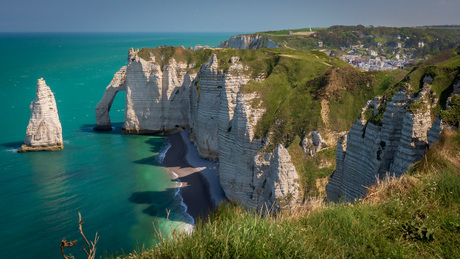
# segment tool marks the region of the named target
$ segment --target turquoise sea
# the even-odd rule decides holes
[[[0,111],[3,124],[0,128],[0,258],[61,258],[59,246],[62,239],[78,240],[77,246],[65,250],[79,258],[85,258],[81,248],[84,242],[78,231],[78,212],[81,212],[84,221],[83,228],[88,239],[93,239],[96,232],[100,235],[96,255],[128,253],[134,249],[154,244],[155,225],[166,236],[175,228],[182,228],[193,220],[185,211],[176,183],[160,165],[159,160],[168,146],[164,138],[151,136],[121,136],[120,131],[124,116],[124,97],[122,93],[118,94],[112,107],[111,116],[115,128],[112,132],[98,133],[91,129],[95,125],[94,110],[106,87],[120,67],[126,64],[128,49],[169,45],[190,47],[197,44],[216,46],[234,33],[120,33],[114,34],[104,33],[50,34],[28,33],[14,34],[0,34]],[[56,152],[16,153],[23,141],[30,114],[30,102],[34,99],[37,79],[43,77],[54,93],[63,130],[65,150]]]

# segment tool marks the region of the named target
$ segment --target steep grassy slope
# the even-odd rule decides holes
[[[279,214],[275,217],[263,217],[254,212],[245,211],[235,205],[223,205],[206,220],[198,223],[192,235],[177,235],[163,239],[161,243],[151,250],[135,252],[130,258],[267,258],[342,257],[365,258],[373,257],[430,258],[436,257],[451,258],[460,257],[458,246],[460,238],[460,132],[447,130],[443,134],[440,142],[435,144],[410,174],[396,180],[383,181],[371,189],[365,199],[353,204],[332,204],[312,206],[296,211]]]
[[[277,61],[267,79],[261,82],[252,81],[243,87],[242,93],[257,92],[260,97],[251,104],[255,107],[262,106],[266,111],[262,118],[258,123],[255,135],[260,138],[269,137],[270,143],[266,148],[267,151],[273,150],[279,143],[287,147],[295,166],[301,177],[302,185],[305,196],[318,195],[322,188],[319,179],[329,176],[335,168],[335,150],[337,138],[345,133],[356,119],[365,103],[377,95],[382,93],[404,77],[407,72],[403,70],[399,70],[388,72],[363,72],[349,66],[340,60],[330,57],[320,52],[315,52],[284,50],[275,50],[279,53]],[[329,143],[330,149],[321,152],[315,157],[308,156],[301,150],[301,141],[309,132],[317,129]]]

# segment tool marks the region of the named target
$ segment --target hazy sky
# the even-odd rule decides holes
[[[315,0],[311,1],[305,0],[234,0],[220,1],[199,0],[193,1],[175,0],[5,0],[0,0],[0,32],[88,32],[92,31],[101,32],[215,32],[250,32],[291,28],[324,27],[341,24],[345,25],[406,26],[445,24],[460,24],[460,0]]]

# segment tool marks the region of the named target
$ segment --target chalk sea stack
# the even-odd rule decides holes
[[[64,149],[62,134],[62,129],[58,114],[55,98],[53,94],[43,78],[39,78],[37,83],[36,94],[36,98],[31,103],[30,110],[31,108],[31,115],[23,144],[18,152],[41,151],[55,151]]]

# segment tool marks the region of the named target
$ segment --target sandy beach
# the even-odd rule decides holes
[[[168,135],[167,138],[171,146],[166,153],[163,161],[163,165],[171,174],[179,176],[176,178],[183,183],[180,192],[184,202],[187,206],[187,213],[191,215],[194,219],[207,216],[208,213],[225,198],[225,196],[218,178],[218,163],[207,160],[199,157],[196,147],[191,143],[186,132],[182,132],[176,134]]]

